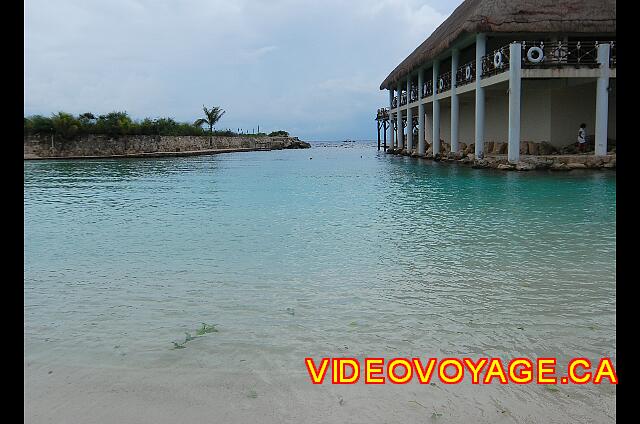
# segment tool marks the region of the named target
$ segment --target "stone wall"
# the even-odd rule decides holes
[[[69,141],[64,141],[47,136],[24,136],[24,159],[79,157],[100,157],[160,155],[164,153],[169,154],[193,154],[232,150],[268,150],[311,147],[306,143],[301,141],[296,137],[264,137],[174,136],[148,136],[140,135],[132,136],[112,137],[101,135],[85,135]]]

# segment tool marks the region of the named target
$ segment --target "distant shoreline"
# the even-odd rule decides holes
[[[288,149],[298,149],[311,148],[310,144],[300,140],[296,137],[243,137],[199,136],[125,136],[116,138],[100,135],[87,135],[75,140],[65,141],[53,139],[49,137],[25,136],[24,141],[24,160],[73,159],[85,159],[169,157],[204,155],[251,151],[264,151]]]

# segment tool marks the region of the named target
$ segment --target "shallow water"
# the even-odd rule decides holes
[[[24,161],[24,303],[26,360],[49,364],[144,368],[174,366],[232,370],[262,364],[276,371],[304,373],[304,356],[471,356],[530,357],[555,356],[563,364],[571,357],[616,357],[615,301],[616,181],[613,171],[554,173],[506,173],[385,155],[370,144],[315,143],[310,150],[256,152],[180,158],[73,161]],[[172,350],[172,341],[184,341],[186,331],[193,335],[202,322],[216,324],[219,331],[188,343],[186,349]],[[604,386],[588,388],[586,404],[595,396],[615,397],[615,392]]]

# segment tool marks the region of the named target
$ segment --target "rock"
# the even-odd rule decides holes
[[[492,150],[486,150],[494,154],[501,154],[501,151],[506,143],[499,142],[495,142],[493,145],[493,146]]]
[[[487,153],[491,153],[493,150],[495,144],[492,140],[491,142],[486,142],[484,145],[484,151]]]
[[[524,155],[528,154],[528,142],[524,141],[521,141],[520,144],[520,151],[519,153]]]
[[[597,157],[591,156],[589,157],[588,157],[585,163],[586,167],[588,168],[595,169],[603,167],[604,163],[604,159],[601,157]]]
[[[510,164],[498,164],[497,167],[497,169],[502,170],[513,170],[514,168],[514,166]]]
[[[478,159],[480,160],[475,160],[472,166],[472,168],[480,169],[485,168],[487,168],[489,165],[488,161],[485,159]]]
[[[459,144],[459,148],[461,152],[464,152],[467,148],[468,147],[466,143],[460,142]]]
[[[420,156],[417,152],[416,150],[413,150],[410,156],[415,158],[416,157],[420,157]]]
[[[616,167],[616,159],[615,157],[613,158],[603,165],[604,168],[609,169],[615,169]]]
[[[532,142],[528,142],[528,154],[531,155],[538,155],[539,153],[539,147],[538,143]]]
[[[538,149],[540,155],[550,155],[558,153],[558,151],[554,146],[547,142],[544,141],[539,144]]]
[[[560,150],[562,154],[574,154],[578,153],[578,150],[575,144],[576,143],[571,143]]]
[[[564,163],[556,162],[554,162],[549,169],[553,171],[567,171],[571,169]]]
[[[427,150],[426,151],[425,156],[433,155],[433,151],[432,146],[429,146]]]
[[[575,162],[573,163],[568,163],[567,166],[570,169],[585,169],[588,167],[583,163]]]
[[[475,155],[472,153],[467,154],[466,156],[470,161],[474,161],[475,159]]]
[[[440,161],[442,157],[440,153],[435,153],[437,154],[433,155],[433,159],[436,161]]]
[[[475,143],[471,143],[467,148],[466,154],[467,152],[467,154],[471,153],[475,153]]]
[[[519,161],[516,165],[515,168],[517,171],[527,171],[536,169],[536,165],[532,163]]]

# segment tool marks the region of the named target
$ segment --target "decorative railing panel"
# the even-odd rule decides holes
[[[615,68],[616,66],[616,42],[614,41],[615,42],[611,42],[610,53],[610,67]]]
[[[392,108],[397,108],[398,106],[398,97],[396,96],[394,96],[391,104]]]
[[[471,61],[459,67],[456,72],[456,86],[459,87],[475,81],[475,61]]]
[[[580,67],[584,66],[589,67],[598,67],[597,61],[598,41],[576,41],[564,42],[560,41],[554,42],[546,41],[536,42],[526,41],[522,43],[522,66],[528,68],[543,67],[554,67],[571,66]]]
[[[417,86],[413,85],[411,85],[410,96],[410,102],[413,102],[418,100],[418,93]]]
[[[428,97],[432,95],[433,93],[433,81],[430,79],[423,84],[423,93],[422,97]]]
[[[401,96],[400,97],[400,105],[402,106],[407,104],[407,97],[406,92],[402,92]]]
[[[482,78],[488,77],[507,71],[509,68],[509,45],[505,45],[482,57]]]
[[[441,93],[451,89],[451,71],[449,71],[442,74],[438,77],[437,84],[437,93]]]
[[[377,110],[376,120],[388,120],[389,118],[389,109],[387,108],[381,108]]]

